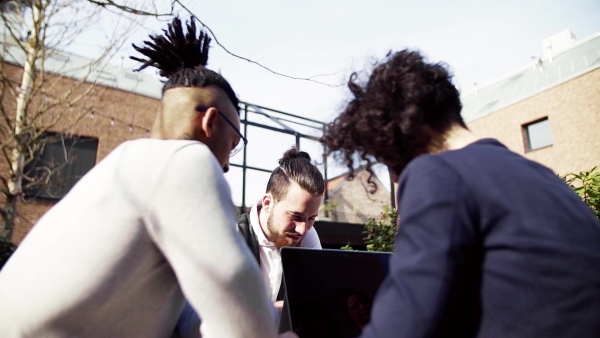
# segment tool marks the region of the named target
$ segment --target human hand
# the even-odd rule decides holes
[[[282,300],[274,302],[274,306],[278,312],[280,316],[282,314],[282,310],[284,302],[285,301]]]

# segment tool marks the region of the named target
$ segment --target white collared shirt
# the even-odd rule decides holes
[[[272,301],[276,302],[282,279],[282,267],[280,253],[273,242],[269,241],[265,236],[260,224],[258,214],[258,206],[262,207],[260,199],[252,208],[249,215],[250,224],[257,236],[259,245],[260,261],[260,266],[264,281],[267,286]],[[322,249],[319,237],[313,226],[301,241],[300,247],[318,249]]]

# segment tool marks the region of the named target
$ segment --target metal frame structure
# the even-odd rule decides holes
[[[325,130],[327,123],[320,121],[288,113],[246,102],[240,102],[240,121],[243,126],[243,132],[244,137],[248,138],[248,126],[251,126],[285,134],[294,136],[296,148],[300,150],[300,140],[303,138],[315,141],[320,142],[320,138],[296,130],[291,126],[296,126],[310,130],[318,130],[322,135]],[[243,151],[242,164],[230,163],[230,166],[237,167],[242,169],[242,196],[240,209],[243,213],[245,209],[247,170],[253,170],[268,173],[272,173],[272,169],[267,169],[248,165],[247,152],[247,147],[244,147]],[[323,150],[322,154],[323,164],[323,172],[324,180],[328,181],[327,170],[327,154],[323,145],[321,144]],[[273,122],[274,126],[258,122],[252,117],[263,117]]]
[[[320,138],[295,130],[291,125],[320,131],[322,136],[328,123],[288,113],[281,111],[242,101],[240,102],[241,110],[240,122],[243,124],[243,132],[244,137],[248,138],[248,126],[256,127],[285,134],[294,136],[296,148],[300,150],[300,140],[303,138],[319,142],[320,144]],[[247,205],[245,205],[247,172],[249,170],[271,173],[273,169],[267,169],[248,165],[247,156],[247,147],[244,147],[243,152],[242,164],[230,163],[230,166],[237,167],[242,169],[242,196],[240,210],[243,213]],[[328,158],[325,146],[321,143],[322,150],[323,172],[325,182],[328,182],[328,173],[327,169],[328,165]],[[393,208],[396,208],[394,182],[390,181],[390,202]],[[252,119],[252,115],[265,117],[272,122],[275,126],[257,122]],[[327,189],[324,200],[328,200]]]

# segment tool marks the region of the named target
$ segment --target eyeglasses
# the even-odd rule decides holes
[[[222,118],[231,126],[240,137],[240,140],[243,142],[238,142],[238,143],[231,151],[229,156],[232,157],[239,153],[247,144],[248,142],[246,138],[242,135],[238,128],[234,125],[232,121],[225,116],[221,111],[217,109],[217,111]],[[196,108],[197,111],[205,111],[209,108],[197,107],[199,108]]]
[[[217,110],[220,116],[224,118],[227,123],[233,128],[240,137],[241,142],[237,142],[239,143],[232,149],[230,153],[230,157],[232,157],[239,153],[247,144],[248,142],[246,138],[245,138],[234,124],[219,110]]]

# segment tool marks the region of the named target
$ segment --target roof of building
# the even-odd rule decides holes
[[[348,175],[348,173],[344,173],[344,174],[338,176],[327,181],[327,191],[330,192],[334,189],[344,181]]]
[[[463,119],[467,122],[475,120],[547,90],[600,67],[600,32],[581,40],[575,40],[568,29],[556,35],[544,40],[542,44],[545,55],[541,58],[534,58],[531,64],[488,85],[477,88],[471,92],[460,96],[463,106],[462,113]]]
[[[326,183],[327,191],[329,193],[340,188],[348,181],[347,178],[350,172],[346,172],[332,178],[328,179]],[[372,180],[379,186],[383,187],[383,185],[376,174],[372,171]],[[354,168],[355,178],[360,172],[365,171],[366,166],[361,166],[355,169]]]
[[[121,90],[159,99],[161,98],[163,84],[157,77],[150,75],[122,68],[110,63],[105,60],[95,60],[72,53],[62,51],[47,49],[44,66],[44,70],[47,72],[76,79],[85,79],[86,82],[95,83],[108,87],[116,88]],[[4,29],[0,29],[0,44],[4,45],[2,59],[7,62],[23,66],[25,57],[24,51],[15,44]]]

